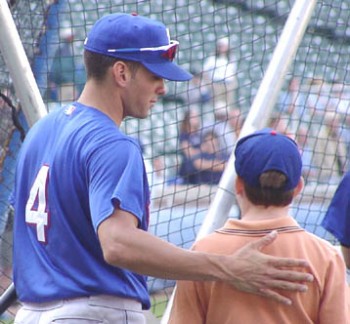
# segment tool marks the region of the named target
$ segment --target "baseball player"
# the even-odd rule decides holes
[[[314,279],[309,273],[292,270],[296,267],[309,267],[305,260],[268,257],[259,251],[275,239],[277,233],[272,233],[253,244],[248,245],[235,254],[226,257],[189,251],[174,246],[148,233],[150,195],[141,150],[138,143],[121,132],[119,126],[125,117],[146,118],[150,110],[165,91],[164,79],[176,81],[188,81],[192,76],[173,62],[179,42],[170,39],[169,32],[163,23],[141,16],[125,14],[110,14],[99,19],[92,28],[84,42],[84,57],[87,79],[84,89],[76,102],[50,113],[31,128],[22,147],[18,160],[14,198],[15,217],[14,226],[14,282],[18,297],[23,306],[16,315],[15,324],[70,323],[146,323],[142,310],[151,307],[147,287],[147,275],[169,279],[222,280],[248,292],[259,293],[283,303],[291,303],[279,289],[305,291],[305,282]]]

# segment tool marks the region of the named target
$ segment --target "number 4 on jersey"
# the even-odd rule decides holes
[[[41,168],[31,188],[28,200],[27,199],[25,219],[27,223],[36,227],[36,232],[38,241],[46,243],[46,226],[47,228],[49,218],[47,208],[47,190],[49,174],[49,166],[45,165],[41,167]]]

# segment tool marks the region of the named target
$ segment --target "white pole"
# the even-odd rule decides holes
[[[47,114],[47,110],[45,106],[38,88],[22,43],[10,11],[8,4],[6,0],[0,0],[0,51],[9,70],[14,86],[17,95],[20,101],[21,105],[23,111],[29,127],[30,127],[39,119]]]
[[[265,126],[275,103],[286,73],[295,55],[306,29],[316,4],[316,0],[296,0],[285,25],[268,67],[246,119],[239,137],[243,137]],[[222,176],[216,193],[213,201],[210,206],[204,221],[198,233],[196,240],[200,239],[223,225],[227,218],[232,207],[232,203],[234,200],[234,194],[233,189],[236,176],[234,165],[235,158],[232,152],[227,166]],[[160,324],[167,324],[169,319],[174,292],[168,303]]]

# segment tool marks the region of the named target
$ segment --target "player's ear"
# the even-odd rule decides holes
[[[131,72],[129,68],[125,62],[121,61],[116,61],[112,68],[113,77],[116,83],[120,86],[125,87],[131,78]]]

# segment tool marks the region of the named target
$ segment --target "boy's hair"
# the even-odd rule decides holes
[[[138,68],[139,68],[140,64],[139,62],[130,61],[96,53],[86,50],[84,52],[84,62],[86,71],[87,79],[94,79],[97,81],[102,81],[105,77],[108,69],[114,65],[118,61],[122,61],[127,64],[132,73],[133,78],[134,77]]]
[[[292,202],[294,190],[283,191],[283,189],[287,180],[286,176],[282,173],[277,171],[267,171],[260,175],[259,179],[260,187],[253,187],[248,185],[243,179],[245,191],[247,196],[248,200],[255,205],[261,205],[266,207],[273,206],[277,206],[281,207],[288,206]]]

